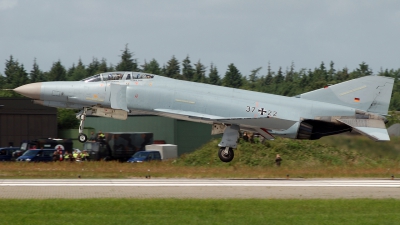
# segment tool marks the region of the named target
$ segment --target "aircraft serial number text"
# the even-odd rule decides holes
[[[277,112],[275,111],[269,110],[262,108],[258,108],[257,111],[260,115],[275,116],[277,115]],[[254,112],[256,109],[256,107],[248,106],[246,106],[246,112]]]

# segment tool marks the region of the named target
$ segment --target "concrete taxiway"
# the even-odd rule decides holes
[[[15,199],[46,198],[70,198],[74,199],[87,198],[255,198],[272,199],[276,198],[299,199],[304,199],[321,198],[325,199],[344,198],[391,198],[400,199],[400,180],[380,179],[260,179],[165,179],[153,178],[151,179],[6,179],[0,180],[0,198]]]

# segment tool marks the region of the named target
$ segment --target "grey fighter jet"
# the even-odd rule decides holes
[[[80,81],[65,81],[32,83],[15,88],[14,91],[33,99],[35,103],[48,106],[62,108],[82,109],[77,117],[80,121],[79,132],[79,141],[84,142],[88,139],[82,132],[85,116],[90,114],[99,116],[125,120],[129,112],[135,112],[156,115],[197,122],[212,124],[212,134],[223,133],[218,152],[219,158],[224,162],[230,162],[233,158],[240,130],[255,132],[260,134],[267,139],[273,139],[278,136],[296,139],[318,139],[325,136],[354,131],[363,134],[376,141],[390,141],[385,125],[392,90],[394,82],[392,78],[377,76],[368,76],[329,86],[294,97],[287,97],[269,94],[178,80],[151,74],[135,72],[108,72],[98,74]]]

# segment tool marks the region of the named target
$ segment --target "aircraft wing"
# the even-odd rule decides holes
[[[268,129],[279,130],[285,130],[291,127],[291,126],[298,121],[287,120],[275,117],[260,117],[256,118],[250,117],[222,117],[213,115],[194,112],[188,111],[177,110],[165,109],[155,109],[155,111],[162,113],[170,114],[174,114],[184,116],[191,118],[195,118],[205,120],[233,124],[241,124],[254,127],[264,127]],[[265,124],[267,126],[261,126]]]
[[[298,121],[287,120],[275,117],[261,117],[257,118],[249,117],[223,117],[212,115],[199,113],[195,112],[178,110],[164,109],[155,109],[155,111],[165,115],[169,115],[176,118],[183,117],[189,118],[197,120],[202,120],[206,122],[213,122],[231,124],[235,124],[239,125],[243,128],[247,128],[246,127],[255,129],[259,132],[264,133],[268,133],[267,130],[285,130],[289,128]]]
[[[216,116],[208,114],[199,113],[190,111],[179,110],[165,109],[155,109],[153,110],[159,113],[157,114],[159,114],[171,117],[175,117],[179,119],[179,117],[183,117],[195,119],[213,121],[218,119],[222,119],[223,117]]]
[[[377,141],[390,141],[390,138],[384,123],[382,120],[364,119],[337,119],[338,121],[351,127],[358,132],[364,135],[365,135],[371,139]]]

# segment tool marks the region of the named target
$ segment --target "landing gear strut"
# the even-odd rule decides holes
[[[232,124],[234,125],[226,126],[223,135],[221,142],[218,145],[220,148],[218,152],[219,159],[223,162],[228,162],[232,161],[234,157],[234,153],[233,149],[237,147],[237,139],[238,141],[240,127],[237,125]]]
[[[77,117],[80,121],[79,129],[79,133],[78,138],[79,142],[83,143],[87,141],[88,138],[87,137],[83,132],[84,122],[88,108],[86,107],[84,107],[82,113],[78,114]]]

